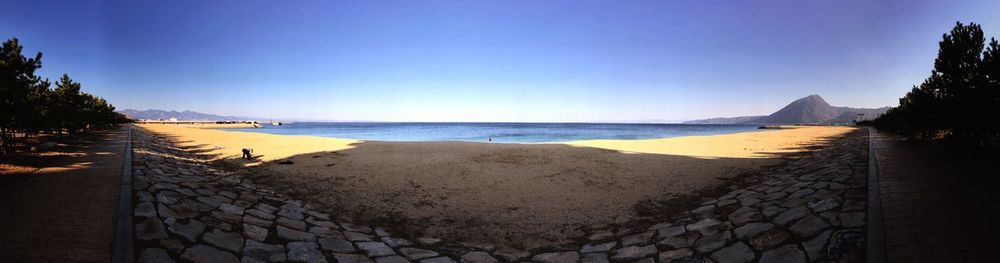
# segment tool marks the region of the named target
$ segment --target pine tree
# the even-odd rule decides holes
[[[61,134],[62,130],[66,130],[70,134],[78,128],[78,123],[83,115],[80,112],[80,108],[83,104],[80,92],[81,85],[73,81],[67,74],[63,74],[57,83],[54,92],[54,116],[53,120],[56,125],[56,130],[57,134]]]
[[[1000,115],[1000,44],[993,38],[987,47],[982,28],[974,22],[964,26],[960,21],[950,32],[943,35],[931,75],[920,86],[915,87],[900,100],[900,105],[875,120],[874,124],[881,129],[886,129],[917,137],[933,138],[943,134],[965,142],[982,143],[986,140],[996,139],[1000,132],[1000,125],[995,121]]]
[[[21,131],[19,125],[26,121],[21,120],[31,108],[29,102],[32,87],[38,85],[39,78],[34,75],[34,71],[41,67],[41,52],[37,53],[34,58],[28,58],[22,55],[23,48],[19,43],[17,37],[4,41],[0,51],[0,150],[5,153],[10,152],[13,146],[16,132]]]
[[[35,70],[41,67],[41,53],[37,53],[33,59],[22,55],[23,48],[15,37],[4,42],[0,49],[0,148],[4,154],[13,152],[19,134],[24,137],[35,135],[42,131],[54,131],[59,137],[63,130],[71,132],[111,126],[128,122],[127,118],[114,111],[114,107],[102,98],[81,92],[81,84],[74,81],[66,73],[57,81],[55,90],[50,89],[51,83],[46,79],[35,75]]]

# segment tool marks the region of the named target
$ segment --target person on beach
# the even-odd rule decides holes
[[[252,158],[251,154],[253,150],[251,149],[253,148],[243,148],[242,151],[243,154],[241,158],[249,160]]]

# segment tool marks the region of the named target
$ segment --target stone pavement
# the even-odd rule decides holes
[[[114,230],[114,225],[125,146],[127,138],[127,127],[110,132],[92,144],[80,146],[79,152],[73,155],[60,158],[12,185],[6,185],[0,193],[0,261],[7,262],[107,262],[110,258],[110,246]]]
[[[873,146],[877,150],[882,211],[884,219],[886,255],[889,262],[977,262],[996,257],[991,252],[999,245],[1000,226],[993,222],[1000,207],[995,201],[995,189],[988,184],[982,185],[973,175],[959,170],[961,164],[947,163],[942,155],[946,153],[925,142],[917,143],[908,143],[897,137],[883,133],[874,133]],[[986,176],[996,176],[996,171],[986,171]]]
[[[731,187],[728,193],[702,202],[687,212],[663,220],[657,224],[591,230],[577,245],[536,251],[523,251],[486,244],[449,242],[431,237],[405,238],[391,235],[393,231],[337,217],[334,211],[318,211],[309,204],[256,185],[248,179],[213,167],[190,153],[175,147],[169,141],[136,129],[134,170],[136,197],[135,217],[137,254],[140,262],[360,262],[394,263],[507,262],[567,263],[574,262],[766,262],[855,261],[863,255],[865,216],[866,136],[861,130],[830,147],[810,153],[767,175],[756,176]]]

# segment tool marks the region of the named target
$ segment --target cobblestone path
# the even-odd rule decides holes
[[[652,225],[593,230],[573,247],[554,248],[544,251],[523,251],[486,244],[456,243],[428,237],[404,238],[392,235],[391,231],[374,226],[344,221],[326,211],[318,211],[304,201],[291,199],[239,176],[212,167],[190,153],[172,146],[168,141],[136,130],[134,173],[137,203],[134,212],[137,255],[140,262],[319,262],[438,263],[461,262],[536,262],[540,263],[601,262],[777,262],[844,261],[863,254],[865,215],[866,137],[859,131],[829,147],[792,161],[772,174],[752,178],[717,198],[704,201],[687,212]]]

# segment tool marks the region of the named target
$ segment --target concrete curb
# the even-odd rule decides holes
[[[116,217],[116,221],[114,238],[112,243],[111,262],[116,263],[129,263],[134,262],[133,234],[132,189],[132,125],[128,125],[128,133],[124,155],[124,159],[118,206]]]
[[[866,262],[873,263],[878,263],[887,262],[886,256],[883,217],[880,194],[878,163],[876,147],[874,142],[876,130],[873,128],[868,128],[869,142],[868,141],[869,150],[867,184],[867,190],[868,194],[867,199],[866,246]]]

